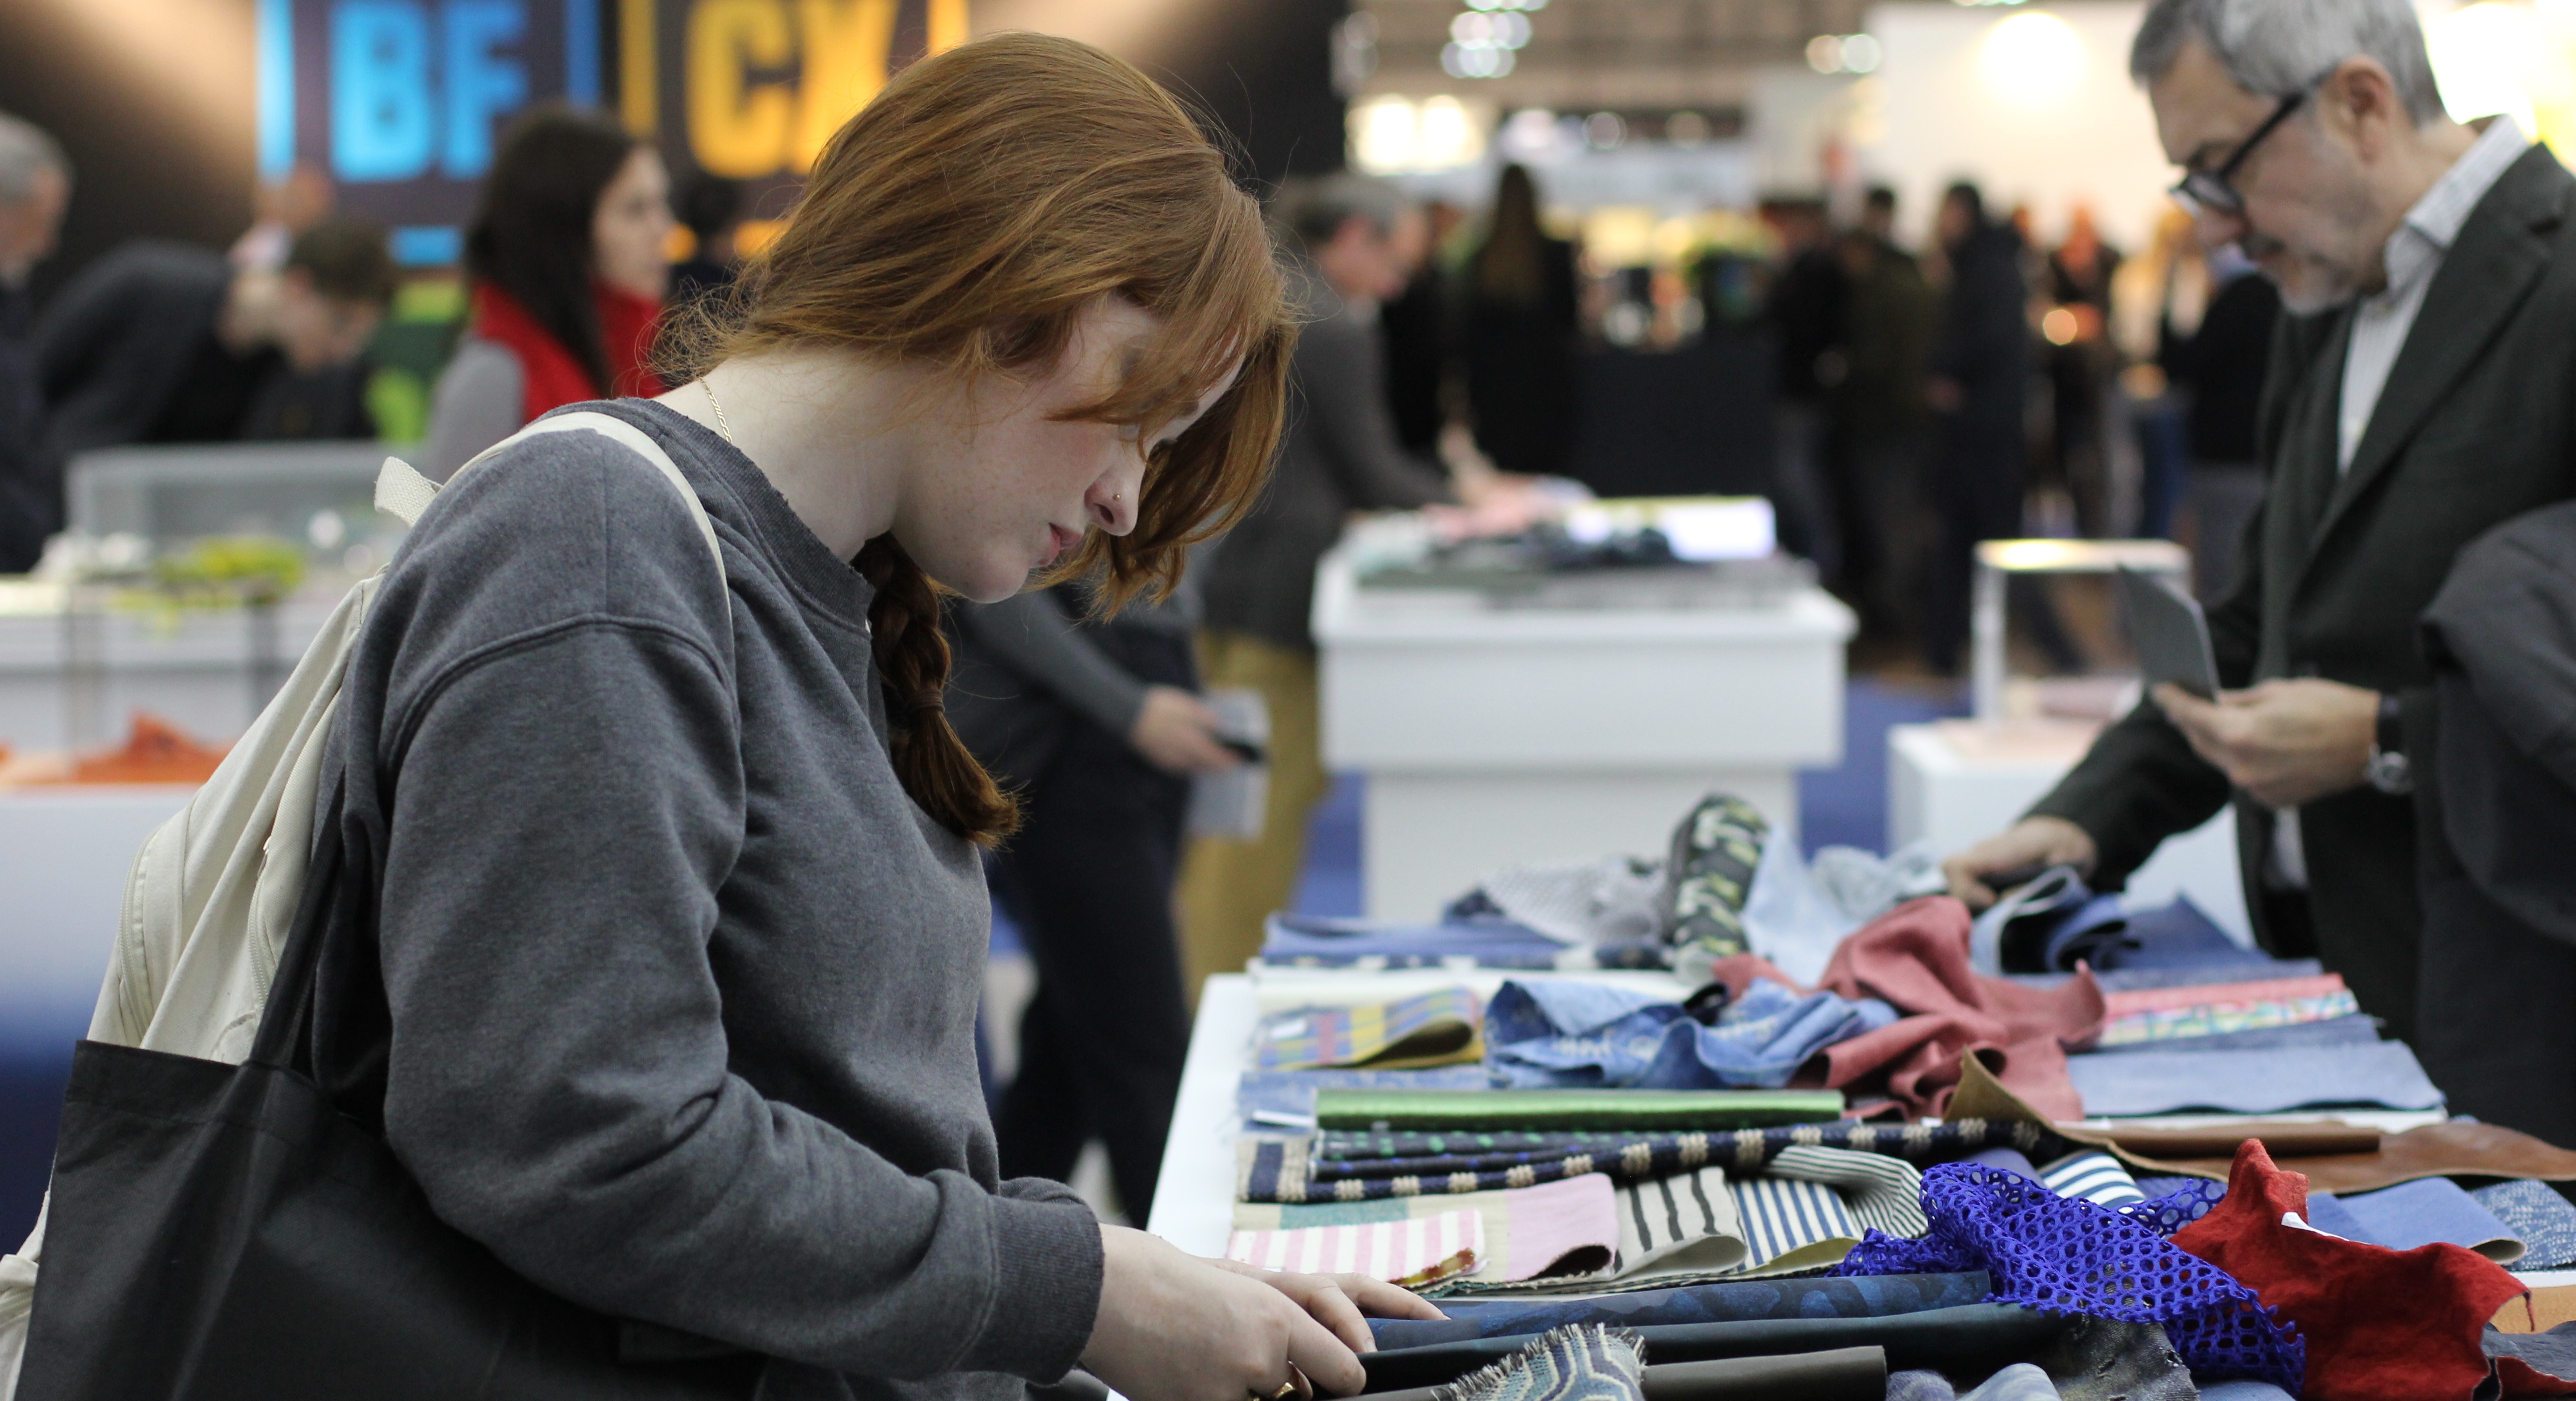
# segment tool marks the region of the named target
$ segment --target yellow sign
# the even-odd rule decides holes
[[[882,88],[895,59],[899,24],[909,7],[919,15],[918,52],[935,53],[964,42],[969,32],[966,0],[799,0],[623,0],[621,69],[624,117],[639,134],[662,134],[661,99],[677,76],[684,152],[695,167],[715,175],[745,180],[807,173],[833,134]],[[659,44],[677,38],[676,64],[665,64]]]

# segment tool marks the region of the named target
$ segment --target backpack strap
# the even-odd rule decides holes
[[[724,561],[718,537],[702,500],[674,461],[656,440],[624,419],[592,410],[555,415],[536,421],[479,454],[458,469],[457,476],[508,447],[541,434],[580,431],[595,432],[638,454],[656,469],[680,496],[722,574]],[[402,460],[388,456],[379,472],[375,494],[375,506],[409,525],[414,524],[442,488]]]

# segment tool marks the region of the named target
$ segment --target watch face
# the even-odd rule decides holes
[[[2402,795],[2412,791],[2410,768],[2406,754],[2382,750],[2372,753],[2367,770],[2367,778],[2372,787],[2384,793]]]

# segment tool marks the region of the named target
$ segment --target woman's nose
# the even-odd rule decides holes
[[[1124,536],[1132,530],[1136,517],[1133,484],[1120,482],[1113,478],[1103,478],[1087,495],[1086,504],[1093,526],[1112,536]]]

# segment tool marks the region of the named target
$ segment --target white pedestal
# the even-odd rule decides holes
[[[0,789],[0,928],[0,1020],[25,1031],[84,1027],[106,970],[131,861],[152,831],[182,808],[195,790],[192,786],[133,785],[84,785]]]
[[[2010,826],[2081,758],[2099,728],[2086,722],[2013,721],[1990,727],[1969,720],[1895,726],[1889,732],[1889,826],[1893,847],[1925,839],[1947,854]],[[2133,902],[2158,905],[2184,893],[2234,938],[2251,945],[2252,932],[2240,879],[2233,813],[2223,812],[2202,827],[2167,841],[2126,885]]]
[[[237,609],[181,613],[174,620],[136,611],[112,611],[75,623],[89,634],[78,643],[60,612],[0,611],[0,743],[22,753],[91,748],[123,741],[132,711],[148,710],[202,742],[226,744],[246,729],[257,712],[253,702],[254,642],[249,614]],[[322,596],[290,601],[277,608],[271,682],[284,680],[340,599],[335,589]],[[92,662],[88,676],[66,686],[74,651],[83,649]]]
[[[1662,852],[1674,823],[1709,789],[1731,791],[1754,803],[1784,833],[1797,833],[1794,770],[1841,760],[1845,643],[1855,627],[1850,611],[1820,590],[1802,590],[1777,607],[1599,611],[1491,609],[1474,592],[1358,590],[1346,552],[1336,550],[1319,569],[1313,628],[1321,650],[1322,742],[1327,765],[1366,772],[1364,901],[1371,918],[1426,919],[1500,864]]]

